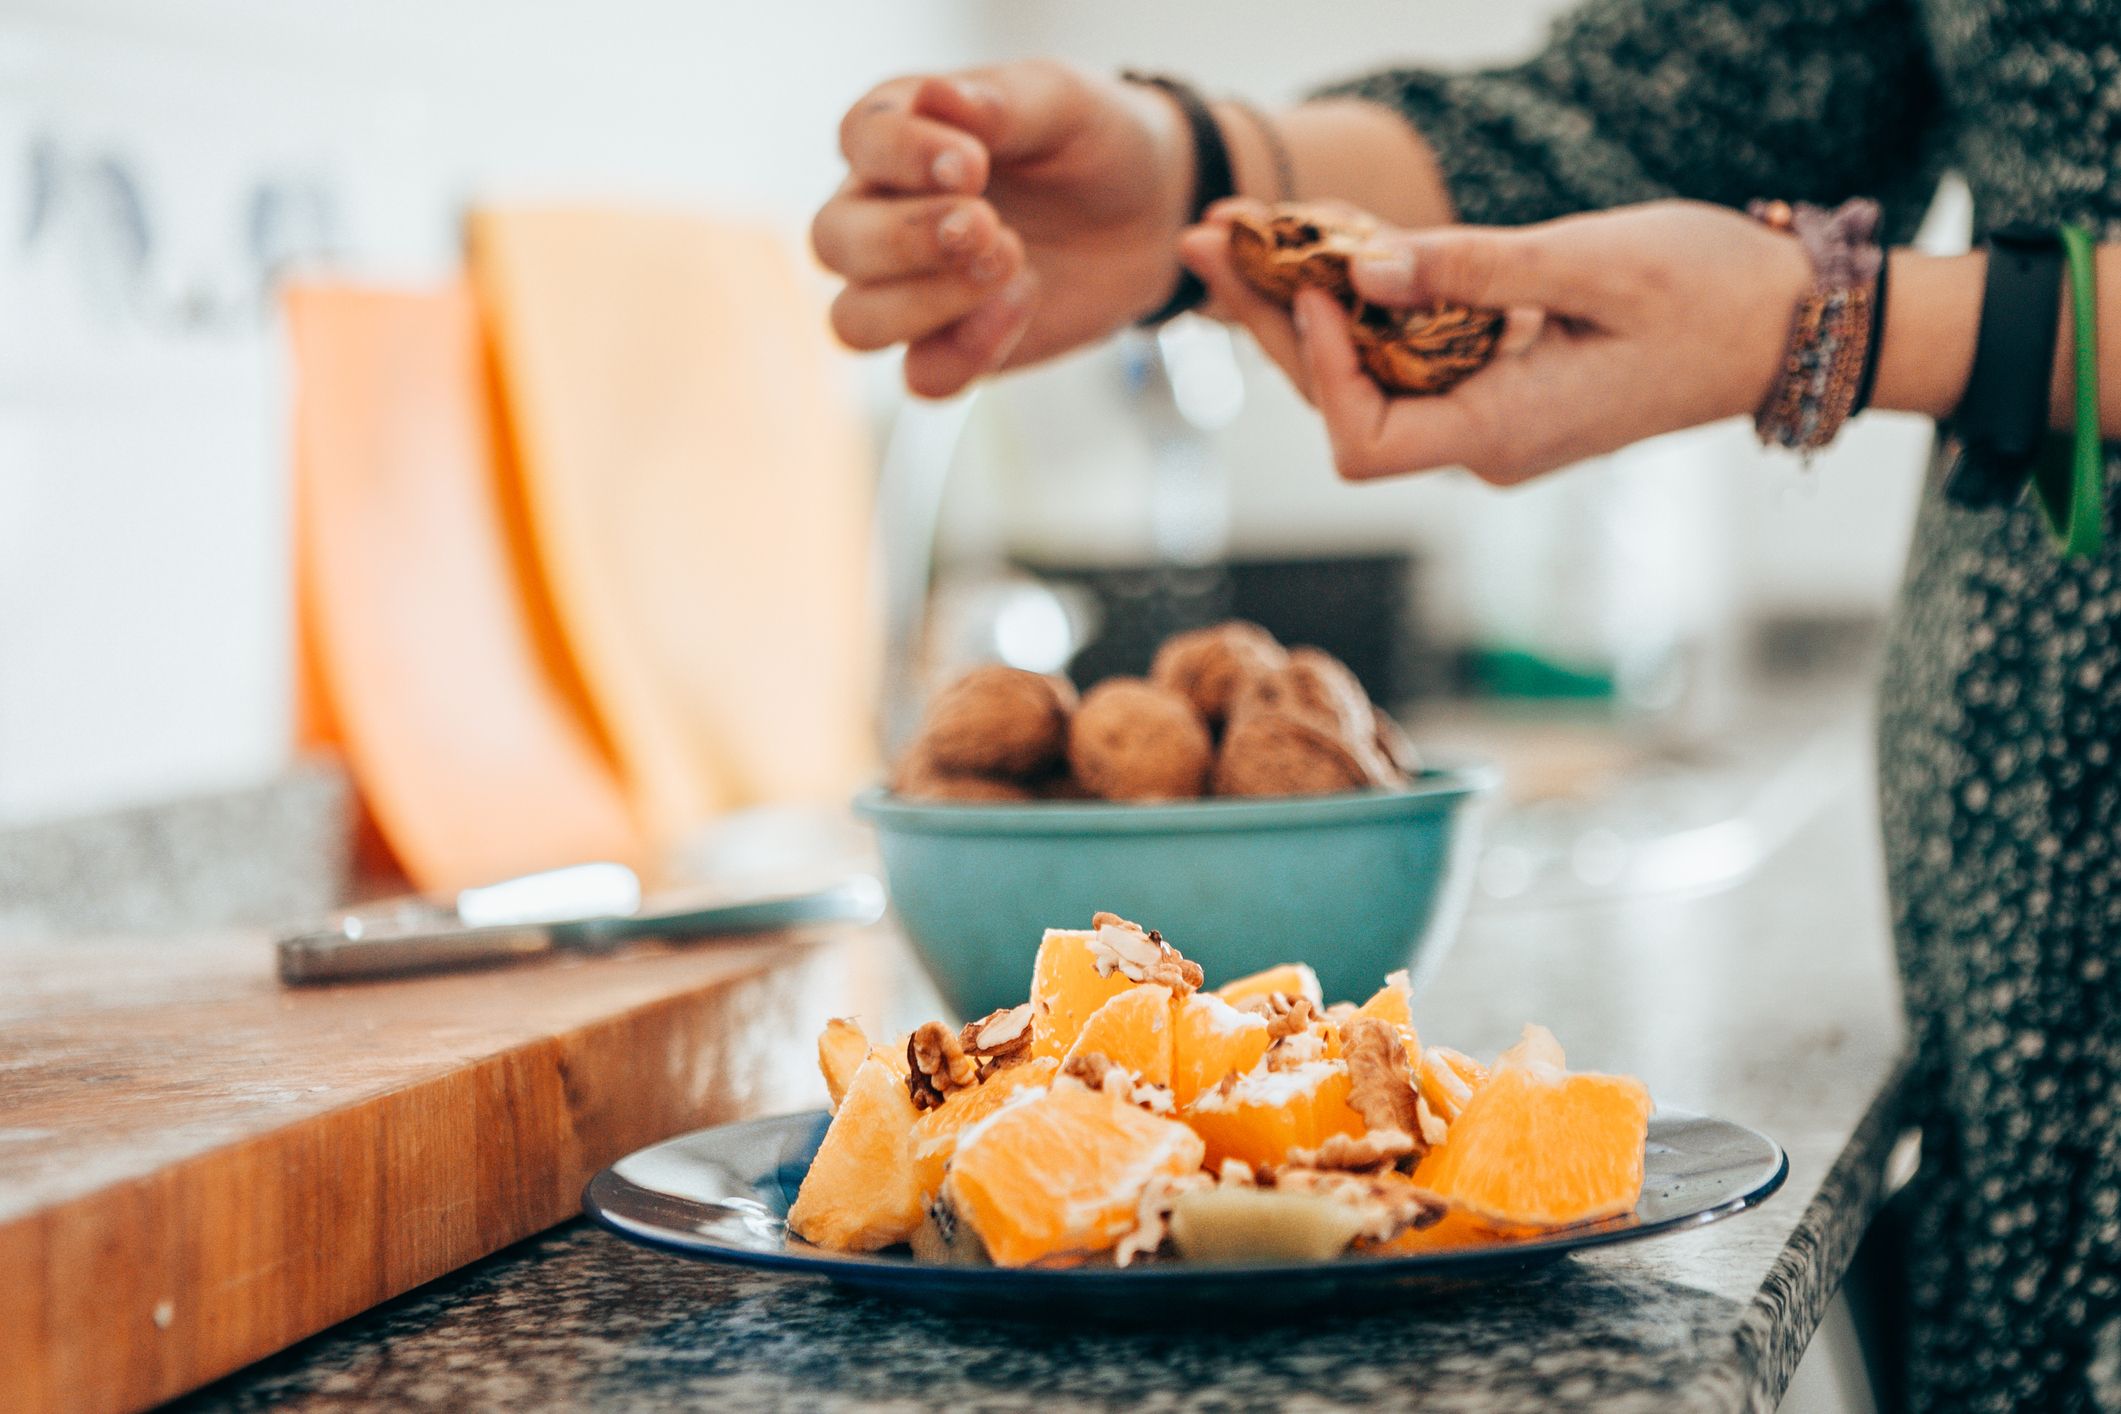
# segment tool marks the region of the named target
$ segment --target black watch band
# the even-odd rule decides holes
[[[1944,496],[1955,504],[1974,509],[2008,506],[2020,496],[2048,431],[2051,377],[2058,334],[2063,255],[2059,234],[2050,227],[2012,224],[1990,235],[1986,280],[1974,359],[1965,393],[1949,428],[1965,449],[1944,485]]]
[[[1198,222],[1207,209],[1216,202],[1236,194],[1235,178],[1228,150],[1220,128],[1199,92],[1187,83],[1174,78],[1128,70],[1122,73],[1123,80],[1160,89],[1177,104],[1187,123],[1193,154],[1194,188],[1188,210],[1189,223]],[[1139,322],[1142,327],[1155,326],[1199,306],[1206,299],[1206,287],[1196,275],[1183,267],[1170,298],[1159,308]]]

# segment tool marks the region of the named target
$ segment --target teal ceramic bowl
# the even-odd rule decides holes
[[[907,801],[876,788],[857,797],[855,811],[874,824],[894,913],[945,999],[961,1016],[974,1017],[1024,1000],[1037,944],[1047,927],[1087,927],[1095,911],[1112,911],[1161,932],[1217,984],[1281,962],[1306,961],[1316,969],[1328,999],[1363,1000],[1395,969],[1408,966],[1419,977],[1438,960],[1469,895],[1479,800],[1495,783],[1490,768],[1425,771],[1408,789],[1279,799],[1209,800],[1146,805],[1078,801],[996,806]]]

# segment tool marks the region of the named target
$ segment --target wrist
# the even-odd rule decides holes
[[[1209,106],[1230,157],[1235,189],[1238,196],[1269,202],[1299,199],[1295,191],[1283,191],[1270,135],[1261,130],[1261,123],[1277,121],[1271,116],[1235,102],[1213,102]]]
[[[1890,293],[1871,406],[1877,408],[1918,413],[1941,420],[1949,417],[1962,400],[1973,363],[1986,270],[1986,254],[1981,252],[1945,257],[1927,255],[1904,248],[1890,251]]]

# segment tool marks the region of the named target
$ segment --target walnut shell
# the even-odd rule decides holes
[[[1337,735],[1350,739],[1374,735],[1374,709],[1357,676],[1341,661],[1320,649],[1303,647],[1289,651],[1284,665],[1245,684],[1233,708],[1233,716],[1257,710],[1271,711],[1313,719]]]
[[[917,746],[901,759],[891,776],[890,787],[894,793],[909,800],[992,804],[1028,802],[1036,798],[1033,789],[1022,782],[969,772],[953,771],[940,767],[924,749]]]
[[[1505,315],[1499,311],[1443,306],[1427,310],[1389,311],[1370,305],[1352,327],[1352,338],[1364,369],[1387,391],[1410,395],[1443,394],[1490,361],[1504,329]]]
[[[1215,793],[1222,796],[1284,796],[1322,794],[1364,789],[1374,783],[1363,757],[1338,733],[1315,717],[1261,709],[1246,712],[1232,720],[1217,758],[1213,778]]]
[[[1076,702],[1073,687],[1061,679],[998,664],[973,669],[937,695],[929,707],[916,747],[940,772],[1028,780],[1052,770],[1065,756],[1068,720]]]
[[[1374,710],[1375,742],[1380,753],[1402,776],[1410,778],[1420,773],[1422,766],[1418,751],[1398,721],[1380,707]]]
[[[1348,264],[1376,229],[1375,221],[1361,214],[1314,204],[1287,204],[1233,217],[1229,240],[1233,265],[1250,286],[1281,304],[1290,304],[1298,287],[1310,285],[1325,289],[1356,317],[1351,335],[1365,371],[1389,393],[1424,395],[1446,392],[1491,359],[1505,324],[1502,311],[1446,305],[1420,310],[1399,310],[1361,304],[1352,287]]]
[[[1357,211],[1327,204],[1285,203],[1258,213],[1244,211],[1232,219],[1229,245],[1234,266],[1250,286],[1284,306],[1291,304],[1297,289],[1308,284],[1323,288],[1351,307],[1355,300],[1348,263],[1378,226],[1375,220]]]
[[[1215,752],[1206,724],[1185,696],[1141,679],[1113,678],[1096,685],[1083,699],[1070,724],[1068,754],[1075,778],[1094,795],[1113,800],[1191,799],[1204,793]]]
[[[1289,654],[1273,636],[1258,625],[1239,619],[1179,634],[1167,640],[1157,652],[1150,671],[1151,682],[1185,695],[1210,725],[1219,727],[1227,718],[1236,699],[1249,682],[1286,666]]]

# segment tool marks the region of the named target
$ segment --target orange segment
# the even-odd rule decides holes
[[[912,1128],[912,1153],[919,1186],[925,1199],[938,1192],[960,1136],[967,1127],[997,1112],[1003,1104],[1027,1088],[1049,1084],[1059,1068],[1059,1062],[1046,1056],[1002,1069],[974,1088],[952,1093],[939,1108],[923,1113]]]
[[[1414,1067],[1414,1079],[1417,1089],[1433,1113],[1448,1124],[1459,1116],[1475,1091],[1487,1082],[1490,1073],[1470,1056],[1447,1047],[1431,1047],[1420,1052]]]
[[[1065,1057],[1089,1016],[1107,1001],[1137,985],[1117,970],[1107,977],[1099,974],[1088,930],[1047,930],[1035,961],[1031,997],[1033,1008],[1033,1056]]]
[[[1316,1009],[1322,1012],[1324,1005],[1321,985],[1313,969],[1305,963],[1280,965],[1236,980],[1217,989],[1217,994],[1233,1004],[1278,993],[1294,997],[1307,997]]]
[[[1069,1057],[1097,1054],[1133,1072],[1140,1080],[1153,1085],[1170,1086],[1173,1066],[1172,991],[1162,985],[1134,985],[1105,1002],[1086,1020],[1069,1051]]]
[[[819,1067],[827,1087],[830,1107],[836,1112],[855,1073],[870,1051],[870,1043],[857,1023],[847,1018],[830,1019],[818,1038]]]
[[[1423,1229],[1409,1229],[1370,1249],[1378,1252],[1400,1254],[1444,1250],[1487,1245],[1509,1240],[1510,1234],[1492,1227],[1468,1212],[1453,1209],[1434,1225]]]
[[[857,1068],[788,1215],[788,1228],[810,1242],[833,1250],[867,1251],[908,1240],[925,1214],[909,1143],[917,1115],[902,1075],[881,1056],[871,1055]]]
[[[1634,1078],[1593,1074],[1559,1074],[1542,1065],[1501,1064],[1486,1084],[1476,1089],[1450,1127],[1447,1141],[1421,1161],[1415,1180],[1487,1223],[1551,1228],[1628,1213],[1641,1195],[1650,1100],[1645,1087]]]
[[[1358,1014],[1386,1021],[1400,1030],[1407,1055],[1411,1057],[1420,1055],[1422,1050],[1411,1013],[1411,991],[1407,972],[1403,969],[1389,975],[1384,986],[1358,1009]]]
[[[1152,1178],[1194,1172],[1203,1160],[1202,1140],[1183,1124],[1148,1113],[1124,1099],[1062,1077],[1034,1099],[1003,1107],[986,1121],[965,1131],[943,1184],[944,1197],[979,1236],[996,1265],[1019,1266],[1048,1258],[1108,1250],[1135,1225],[1140,1196]]]
[[[1174,1004],[1175,1027],[1172,1075],[1173,1101],[1182,1110],[1229,1075],[1248,1072],[1261,1060],[1270,1044],[1266,1017],[1238,1010],[1216,994],[1196,992]]]
[[[1183,1116],[1204,1141],[1211,1169],[1231,1157],[1259,1167],[1283,1163],[1292,1150],[1314,1148],[1332,1134],[1361,1134],[1366,1125],[1347,1103],[1351,1081],[1345,1063],[1323,1059],[1282,1071],[1254,1070],[1244,1075],[1229,1091],[1211,1091],[1201,1096]]]

